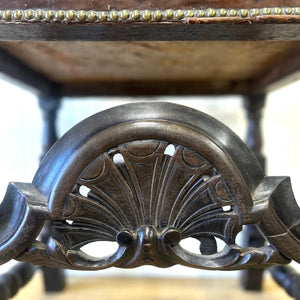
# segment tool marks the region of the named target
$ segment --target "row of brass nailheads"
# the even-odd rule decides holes
[[[300,15],[300,7],[289,8],[291,7],[283,8],[275,7],[277,8],[247,9],[215,9],[211,8],[207,9],[191,10],[173,10],[169,9],[164,11],[160,10],[156,10],[152,11],[148,10],[126,10],[118,11],[114,10],[108,11],[96,11],[56,10],[8,10],[0,11],[0,20],[7,21],[52,21],[87,22],[103,22],[107,21],[111,22],[122,21],[141,21],[145,22],[156,21],[179,21],[186,18],[225,17],[239,17],[243,18],[250,17],[255,17],[269,15]]]

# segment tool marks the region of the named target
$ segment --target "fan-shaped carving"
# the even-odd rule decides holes
[[[175,153],[168,154],[166,150],[170,145],[167,141],[143,140],[122,144],[100,155],[87,165],[80,175],[71,193],[68,194],[63,211],[62,220],[54,223],[52,237],[48,243],[48,254],[56,261],[59,256],[64,257],[65,262],[75,268],[99,269],[113,265],[127,268],[147,264],[164,267],[179,263],[204,268],[241,268],[241,262],[258,261],[268,263],[270,258],[281,257],[270,247],[246,252],[245,259],[242,249],[235,244],[236,235],[242,229],[237,202],[224,179],[217,169],[199,154],[183,146],[173,145]],[[119,250],[107,259],[91,257],[81,251],[81,247],[93,241],[119,241]],[[180,240],[191,237],[200,240],[199,254],[195,255],[187,251],[179,245]],[[217,252],[216,238],[223,240],[227,245],[221,252]],[[85,192],[80,191],[85,187]]]
[[[234,199],[221,175],[213,166],[198,154],[184,147],[175,144],[175,153],[171,156],[165,153],[168,143],[163,141],[145,140],[123,144],[99,156],[86,167],[79,177],[73,192],[69,194],[65,205],[64,218],[73,221],[72,225],[62,222],[56,222],[53,236],[58,241],[65,240],[69,241],[68,249],[77,250],[89,241],[100,240],[106,240],[115,241],[120,232],[130,232],[132,240],[136,239],[135,235],[142,231],[143,239],[148,239],[147,235],[151,236],[151,247],[157,247],[154,243],[164,243],[161,236],[169,230],[173,230],[180,238],[194,237],[199,239],[205,237],[213,239],[217,237],[229,243],[233,242],[236,234],[240,229],[239,219]],[[146,263],[160,265],[165,265],[165,258],[159,260],[157,250],[145,254],[146,249],[139,248],[139,259],[134,252],[136,261],[124,264],[129,266]],[[88,187],[89,191],[87,196],[80,195],[80,186]],[[120,162],[114,162],[114,157],[119,155],[124,159]],[[222,206],[231,206],[230,211],[223,212]]]
[[[29,219],[39,216],[37,224],[26,223],[26,232],[31,232],[31,238],[20,246],[19,259],[37,264],[76,269],[102,269],[112,266],[128,268],[149,264],[161,267],[167,267],[177,264],[206,269],[241,269],[249,266],[264,267],[271,265],[289,263],[288,259],[280,254],[279,249],[288,257],[300,259],[278,241],[285,239],[290,243],[299,244],[295,234],[299,221],[296,215],[289,220],[273,207],[279,197],[287,198],[293,207],[292,193],[287,178],[270,178],[264,176],[253,154],[228,128],[206,115],[180,106],[163,103],[132,104],[95,115],[75,127],[60,140],[45,158],[34,179],[32,184],[12,184],[8,192],[7,199],[12,197],[16,203],[27,201]],[[236,244],[236,237],[244,224],[258,224],[276,247],[266,242],[266,246],[258,248],[242,248]],[[82,247],[96,241],[110,241],[119,243],[118,250],[105,257],[93,257],[82,251]],[[52,233],[47,244],[34,240],[43,220],[53,220]],[[201,242],[198,253],[191,253],[180,245],[180,241],[191,237]],[[217,240],[223,240],[225,248],[218,251]],[[12,238],[11,243],[20,243],[20,238]],[[9,257],[9,249],[5,247],[6,257]]]

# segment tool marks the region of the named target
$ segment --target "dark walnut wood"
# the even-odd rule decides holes
[[[246,143],[248,146],[254,153],[259,162],[265,172],[265,157],[262,150],[263,146],[262,129],[261,125],[263,108],[264,108],[266,95],[264,94],[249,94],[244,97],[244,104],[247,114],[247,130]],[[241,281],[243,287],[248,290],[261,290],[262,286],[264,269],[247,269],[242,272]],[[245,231],[244,240],[247,246],[251,246],[256,247],[265,245],[265,240],[258,231],[255,225],[248,225]]]
[[[42,155],[42,158],[54,144],[57,140],[57,130],[56,128],[57,112],[60,106],[61,101],[60,97],[56,96],[48,97],[44,96],[39,98],[39,105],[42,113],[43,121]],[[44,267],[42,268],[43,274],[45,291],[48,292],[61,291],[64,289],[66,282],[64,274],[64,270],[60,269]],[[48,220],[44,225],[43,230],[40,235],[42,242],[46,242],[51,235],[52,225],[52,221]]]
[[[133,103],[99,113],[78,124],[59,140],[45,157],[32,183],[11,183],[0,209],[1,216],[0,233],[0,252],[1,264],[12,258],[45,266],[75,269],[97,270],[113,266],[127,268],[148,264],[164,267],[180,264],[196,268],[230,270],[286,264],[291,258],[299,262],[300,211],[294,199],[289,177],[265,177],[254,155],[236,135],[218,121],[204,114],[182,106],[165,103]],[[236,237],[246,223],[259,226],[268,242],[262,247],[243,248],[236,244]],[[109,241],[118,243],[118,250],[107,257],[92,257],[82,250],[83,246],[94,241]],[[46,220],[53,220],[52,233],[46,244],[35,239]],[[181,246],[179,242],[191,236],[201,242],[198,254],[193,254]],[[225,243],[224,249],[217,249],[218,238]]]
[[[36,267],[29,263],[18,263],[7,272],[0,275],[0,300],[7,300],[15,296],[19,290],[23,287],[30,281],[34,274],[36,269]]]
[[[276,266],[278,267],[274,267],[270,268],[270,271],[273,278],[278,284],[284,288],[289,295],[297,300],[299,299],[300,295],[300,274],[298,269],[298,272],[295,268],[288,266]]]
[[[273,7],[284,7],[299,6],[299,0],[266,0],[262,1],[250,0],[204,0],[200,1],[196,0],[175,0],[169,1],[153,0],[149,1],[129,0],[117,0],[113,1],[105,0],[75,0],[71,1],[61,0],[53,0],[49,1],[41,0],[33,0],[29,1],[19,0],[5,1],[7,0],[0,0],[0,9],[34,9],[38,8],[45,9],[58,9],[95,10],[105,10],[114,9],[118,10],[127,9],[166,9],[170,8],[175,9],[210,8],[208,7],[225,8],[250,8]]]
[[[3,49],[0,49],[0,68],[1,72],[14,79],[16,82],[20,82],[26,86],[28,86],[37,94],[56,94],[58,90],[58,84],[55,83],[47,78],[42,74],[37,72],[27,64],[21,61],[7,52]]]

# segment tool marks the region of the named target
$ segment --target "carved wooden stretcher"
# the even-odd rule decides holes
[[[55,117],[61,98],[67,96],[162,95],[237,94],[244,95],[250,127],[247,143],[257,157],[228,129],[210,117],[183,107],[156,103],[127,106],[96,115],[72,130],[48,153],[31,184],[11,183],[0,211],[0,263],[13,259],[54,267],[77,269],[101,269],[112,265],[127,268],[149,263],[163,267],[179,264],[208,269],[237,269],[287,264],[292,259],[299,262],[299,209],[293,197],[289,179],[285,177],[266,177],[259,165],[264,166],[264,158],[261,152],[260,119],[265,97],[270,85],[300,69],[300,0],[268,0],[258,1],[208,0],[168,1],[103,0],[45,1],[0,0],[0,71],[32,88],[38,94],[45,121],[44,153],[56,142]],[[101,239],[119,242],[119,251],[104,259],[89,257],[80,250],[84,244]],[[234,240],[244,224],[255,224],[267,241],[261,239],[258,247],[240,248]],[[15,287],[27,281],[33,267],[28,267],[29,272],[9,273],[0,283],[0,299],[11,297],[16,291]],[[272,273],[294,298],[300,291],[300,276],[283,267]],[[202,243],[198,255],[190,254],[178,242],[190,236],[197,238]],[[246,277],[245,287],[259,289],[261,274],[255,271],[255,275]],[[63,284],[56,286],[61,276],[52,269],[46,276],[56,278],[55,287],[48,287],[46,282],[46,289],[61,289]],[[223,251],[218,251],[216,243],[219,238],[227,244]],[[42,234],[41,242],[36,239],[42,227],[50,229],[51,233]],[[171,156],[164,152],[170,143],[176,151]],[[80,185],[89,188],[88,196],[81,192]],[[293,284],[289,283],[286,277],[293,277]]]
[[[179,105],[152,102],[148,103],[135,103],[117,107],[97,114],[81,122],[64,135],[47,154],[31,183],[10,183],[4,200],[1,206],[0,258],[2,263],[14,258],[39,265],[82,270],[97,270],[114,266],[128,268],[149,264],[161,267],[168,267],[176,264],[205,269],[232,270],[253,267],[265,267],[288,264],[292,259],[300,263],[300,210],[295,201],[288,177],[266,177],[255,156],[241,140],[223,124],[203,113]],[[245,224],[256,224],[267,241],[263,247],[242,248],[236,244],[235,238]],[[101,258],[92,257],[81,251],[81,247],[93,241],[118,241],[119,249],[110,256]],[[180,241],[190,236],[201,242],[198,254],[193,254],[180,246]],[[52,233],[46,243],[39,242],[37,238],[46,219],[53,221]],[[218,253],[216,239],[220,239],[226,243],[225,248]],[[165,151],[171,144],[173,148],[173,154]],[[82,193],[82,187],[89,188],[87,193]]]

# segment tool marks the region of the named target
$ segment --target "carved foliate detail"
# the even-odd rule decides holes
[[[121,144],[100,155],[87,165],[78,178],[73,189],[67,196],[61,217],[54,222],[52,234],[47,245],[37,242],[33,243],[31,248],[24,252],[18,259],[35,263],[77,269],[101,269],[113,266],[128,268],[149,264],[161,267],[167,267],[178,264],[207,269],[240,269],[252,265],[259,265],[263,267],[277,263],[288,263],[270,244],[256,249],[252,248],[242,249],[235,242],[237,234],[243,229],[238,203],[223,176],[212,164],[199,154],[189,148],[159,140],[140,140]],[[91,257],[80,249],[92,241],[116,241],[119,245],[118,250],[110,256],[102,258]],[[190,237],[200,240],[199,253],[194,254],[181,247],[180,241]],[[217,240],[222,240],[225,244],[225,249],[218,251]],[[257,221],[258,217],[253,216],[253,223]]]

